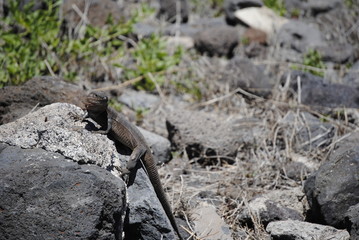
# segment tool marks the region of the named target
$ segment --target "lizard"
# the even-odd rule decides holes
[[[154,159],[150,149],[147,144],[143,136],[136,126],[127,120],[125,116],[108,106],[108,98],[101,92],[90,92],[87,96],[84,102],[85,108],[88,114],[84,117],[88,117],[92,119],[106,130],[98,130],[97,133],[108,134],[114,139],[132,150],[130,157],[125,169],[124,174],[128,173],[134,170],[141,159],[151,183],[160,202],[173,228],[181,240],[182,239],[170,206],[161,183]]]

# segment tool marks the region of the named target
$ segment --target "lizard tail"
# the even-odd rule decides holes
[[[145,166],[147,172],[150,180],[154,188],[156,194],[168,218],[173,228],[177,234],[180,240],[182,240],[182,238],[180,234],[174,217],[172,211],[171,207],[165,193],[160,180],[159,177],[157,169],[152,155],[146,153],[144,157],[144,161],[142,161]]]

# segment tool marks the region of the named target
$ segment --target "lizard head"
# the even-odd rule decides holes
[[[103,95],[105,94],[101,92],[92,92],[90,93],[89,93],[84,102],[85,106],[88,111],[103,111],[107,109],[108,104],[108,100],[107,96]]]

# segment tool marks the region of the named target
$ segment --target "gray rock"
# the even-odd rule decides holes
[[[237,29],[232,27],[220,26],[222,27],[215,27],[204,30],[198,33],[194,37],[195,47],[201,54],[205,53],[211,56],[223,56],[232,57],[234,48],[238,45],[239,41],[239,33]]]
[[[225,0],[224,3],[224,8],[225,16],[226,20],[229,25],[234,25],[238,23],[239,23],[239,21],[237,17],[235,17],[234,13],[239,9],[250,7],[259,7],[263,6],[263,2],[260,0]]]
[[[192,215],[194,225],[194,229],[196,233],[200,236],[210,236],[210,240],[234,240],[231,236],[231,232],[229,227],[220,216],[216,213],[216,209],[215,207],[204,202],[202,202],[194,211]]]
[[[320,31],[318,27],[315,25],[296,20],[292,20],[282,26],[279,31],[277,35],[274,39],[274,43],[279,45],[279,46],[287,48],[291,48],[297,51],[302,53],[306,53],[309,49],[313,49],[315,47],[324,45],[324,40]]]
[[[34,77],[20,86],[8,86],[0,89],[0,125],[10,122],[29,113],[35,106],[41,107],[56,102],[65,102],[77,105],[81,107],[82,105],[82,100],[86,93],[78,86],[67,82],[63,79],[58,77],[50,77],[44,76],[42,77]]]
[[[347,212],[346,217],[346,225],[350,234],[352,240],[359,239],[359,204],[357,204],[355,205],[350,207]]]
[[[142,133],[147,143],[150,147],[155,159],[157,163],[158,164],[162,164],[170,161],[171,159],[171,145],[170,141],[166,138],[151,132],[139,127],[140,132]]]
[[[169,22],[174,23],[176,22],[176,17],[179,16],[180,18],[180,22],[184,23],[188,21],[189,15],[189,8],[188,1],[186,0],[159,0],[160,6],[159,12],[157,14],[157,18],[164,19]],[[177,10],[178,6],[180,11]]]
[[[324,79],[320,77],[313,75],[309,73],[297,71],[292,71],[290,75],[291,75],[291,86],[294,91],[298,90],[297,78],[300,77],[301,81],[301,102],[306,105],[327,107],[332,108],[340,107],[357,108],[359,107],[358,94],[358,90],[349,86],[341,84],[332,84],[326,83]]]
[[[349,44],[342,44],[336,43],[335,45],[327,46],[324,45],[322,46],[315,47],[315,50],[317,50],[322,58],[323,61],[328,61],[330,62],[342,64],[351,60],[354,60],[355,56],[355,52],[353,46]]]
[[[254,214],[259,217],[260,222],[266,227],[269,223],[273,221],[293,219],[291,220],[304,220],[304,209],[303,204],[300,199],[304,197],[304,195],[299,189],[295,189],[290,191],[281,191],[279,190],[271,192],[255,198],[250,201],[247,208],[238,216],[239,221],[249,226],[253,225],[251,214]]]
[[[169,113],[168,114],[166,122],[169,139],[172,145],[173,150],[185,150],[189,158],[198,158],[207,161],[206,163],[210,164],[214,162],[218,163],[219,158],[230,162],[236,156],[238,148],[241,144],[254,144],[264,133],[263,126],[259,120],[255,119],[235,118],[229,119],[225,116],[218,116],[213,114],[202,112],[178,109]]]
[[[155,193],[152,185],[146,173],[142,168],[136,171],[136,177],[134,182],[128,189],[128,200],[129,204],[128,217],[128,228],[126,232],[130,239],[145,239],[152,240],[165,239],[169,240],[176,239],[175,235],[167,216],[162,212],[164,211]]]
[[[355,87],[359,85],[359,61],[357,61],[357,62],[353,64],[353,66],[349,69],[347,73],[344,77],[343,79],[343,83],[351,86],[355,86]]]
[[[317,224],[292,220],[288,220],[284,221],[270,222],[265,230],[270,233],[272,239],[283,240],[311,240],[313,239],[330,240],[338,239],[343,240],[349,240],[349,233],[344,230],[338,230],[334,228],[329,226],[325,226]]]
[[[144,91],[138,91],[127,89],[121,95],[118,99],[118,101],[133,109],[134,110],[142,109],[143,110],[150,109],[159,104],[161,100],[160,99],[159,97],[152,94],[147,93]]]
[[[119,176],[120,172],[116,169],[125,167],[129,157],[128,153],[121,146],[117,146],[120,152],[126,152],[126,156],[118,153],[115,144],[106,135],[95,134],[87,130],[96,130],[96,125],[89,120],[83,122],[76,119],[77,116],[83,116],[84,112],[79,108],[73,105],[62,103],[56,103],[44,107],[11,123],[5,124],[0,126],[0,142],[6,143],[24,148],[41,148],[49,152],[54,152],[59,153],[67,158],[82,164],[95,164],[106,169],[116,176]],[[153,209],[150,211],[143,211],[141,217],[146,217],[145,214],[151,214],[147,217],[152,219],[151,223],[156,222],[155,228],[157,233],[171,234],[172,227],[168,222],[164,222],[162,218],[166,215],[157,197],[151,198],[151,206],[147,206],[147,202],[143,202],[142,209]],[[148,178],[144,173],[142,178],[139,177],[134,179],[135,183],[144,181],[148,181],[145,189],[142,189],[143,196],[155,196],[152,188],[147,188],[150,183]],[[141,231],[141,238],[150,239],[159,239],[147,237],[152,236],[150,233]],[[127,230],[130,234],[132,228],[137,229],[142,227],[137,224],[127,226]],[[141,168],[138,172],[144,171]],[[129,198],[133,197],[129,193]],[[154,214],[154,210],[159,211]],[[159,218],[153,216],[163,216]]]
[[[121,239],[123,224],[123,217],[126,207],[125,184],[106,170],[96,166],[79,165],[66,159],[58,153],[51,153],[41,149],[22,149],[18,147],[4,147],[0,153],[0,203],[1,207],[0,216],[0,239]]]
[[[317,222],[322,222],[329,225],[340,228],[346,228],[345,216],[349,208],[354,205],[358,204],[359,200],[359,150],[358,145],[359,141],[359,137],[358,133],[354,133],[337,144],[335,150],[329,155],[329,159],[318,169],[318,171],[312,174],[305,183],[304,188],[310,207],[310,217]]]
[[[248,59],[240,57],[235,57],[229,61],[225,68],[225,70],[222,75],[221,80],[222,81],[229,84],[231,90],[233,90],[240,87],[248,91],[256,94],[262,96],[268,96],[271,92],[273,85],[268,77],[263,73],[263,69],[255,65]]]
[[[315,15],[328,12],[332,10],[340,7],[343,6],[343,2],[340,0],[309,0],[308,3],[308,7],[311,11],[312,14]]]

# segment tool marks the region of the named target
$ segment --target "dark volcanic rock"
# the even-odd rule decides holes
[[[0,125],[13,121],[18,118],[25,115],[31,111],[35,106],[40,107],[56,102],[63,102],[72,103],[81,107],[82,107],[82,100],[86,93],[79,87],[65,81],[61,78],[55,77],[35,77],[21,86],[10,86],[0,89]]]
[[[270,200],[262,201],[264,199],[260,198],[258,200],[254,199],[250,204],[251,211],[256,213],[259,218],[261,223],[266,227],[270,222],[290,219],[293,220],[303,220],[303,216],[302,216],[296,211],[292,209],[285,207],[278,203]],[[237,218],[243,223],[250,226],[253,224],[252,221],[251,216],[249,212],[245,211]]]
[[[266,229],[266,231],[270,233],[271,239],[280,240],[301,240],[318,239],[327,240],[332,239],[349,240],[349,233],[344,230],[339,230],[329,226],[324,226],[322,225],[305,222],[294,220],[287,220],[285,221],[278,221],[269,223]]]
[[[202,31],[198,33],[194,36],[195,48],[201,53],[206,53],[210,56],[223,56],[232,57],[234,48],[238,45],[239,41],[239,33],[237,29],[232,27],[221,26],[219,27],[213,27]]]
[[[318,170],[318,171],[311,175],[305,183],[304,190],[308,199],[311,209],[310,215],[313,221],[320,222],[336,227],[341,228],[350,227],[346,225],[345,217],[349,208],[359,203],[359,137],[358,133],[355,133],[337,144],[335,150],[330,154],[329,158]]]
[[[229,61],[226,67],[225,66],[225,71],[222,75],[221,80],[222,81],[229,84],[231,91],[239,87],[251,92],[257,94],[261,96],[267,96],[271,93],[273,84],[271,83],[269,78],[263,73],[263,69],[255,65],[248,59],[240,57],[235,57]]]
[[[122,217],[126,206],[125,184],[106,170],[96,166],[79,165],[68,161],[60,154],[47,152],[41,149],[29,149],[25,150],[18,147],[2,147],[0,155],[0,233],[0,239],[119,239],[122,233]]]
[[[309,73],[297,71],[291,71],[291,86],[294,91],[298,92],[298,87],[297,80],[300,76],[301,84],[301,103],[308,105],[315,106],[329,107],[331,108],[340,107],[359,108],[359,94],[358,90],[352,87],[346,85],[340,84],[334,84],[326,83],[323,78],[313,75]]]
[[[359,239],[359,203],[355,205],[350,207],[347,212],[346,219],[346,224],[347,228],[350,233],[351,237],[352,240]]]
[[[239,22],[238,18],[234,16],[235,11],[243,8],[252,7],[259,7],[263,6],[263,2],[260,0],[225,0],[224,5],[225,16],[226,20],[229,25],[234,25],[238,23],[240,23]]]
[[[306,53],[310,49],[312,49],[317,46],[322,46],[324,42],[322,35],[319,29],[316,25],[303,22],[296,20],[292,20],[282,26],[279,31],[275,39],[275,43],[278,43],[282,47],[291,48],[297,51],[302,53]]]
[[[159,0],[160,6],[159,12],[157,14],[157,18],[163,18],[167,21],[175,24],[177,15],[180,17],[180,22],[185,23],[188,21],[189,15],[189,8],[188,1],[186,0]],[[179,9],[180,11],[178,15],[177,13],[177,8],[179,4]]]
[[[315,50],[317,50],[322,58],[323,61],[328,61],[336,63],[342,64],[348,61],[354,60],[356,58],[354,48],[352,45],[348,44],[334,44],[336,45],[327,46],[323,46],[315,47]]]
[[[105,135],[92,133],[98,129],[96,125],[90,120],[82,121],[76,118],[84,115],[84,111],[74,105],[63,103],[55,103],[39,109],[15,121],[0,126],[0,142],[6,143],[24,148],[41,148],[49,152],[55,153],[59,153],[67,159],[82,164],[94,164],[107,170],[117,177],[122,173],[118,170],[124,168],[129,158],[130,151],[120,144],[116,144]],[[142,239],[159,239],[157,234],[163,234],[164,239],[172,239],[173,234],[171,226],[167,220],[166,215],[152,187],[147,187],[151,184],[144,170],[141,168],[137,170],[136,176],[132,185],[128,187],[127,195],[131,202],[130,207],[141,209],[143,211],[132,211],[130,218],[141,219],[151,219],[151,221],[139,222],[129,222],[127,227],[129,239],[135,239],[130,236],[130,229],[152,229],[156,234],[146,231],[138,231]],[[56,202],[52,204],[54,208],[61,208]],[[137,197],[138,192],[141,192],[144,198]],[[133,186],[140,186],[132,190]],[[140,214],[140,216],[135,216],[132,214]],[[118,181],[123,181],[118,177]],[[87,239],[86,236],[81,239]],[[149,139],[153,139],[150,135]],[[152,238],[148,237],[156,236]]]
[[[218,159],[229,160],[236,156],[238,148],[241,144],[254,144],[260,136],[264,135],[264,131],[262,123],[256,119],[237,118],[228,120],[225,116],[221,116],[203,112],[197,112],[180,109],[176,109],[178,110],[168,113],[166,124],[173,150],[183,150],[184,148],[190,159],[195,158],[212,162],[218,162]]]
[[[320,13],[325,13],[337,8],[341,7],[343,4],[344,3],[340,0],[309,0],[308,3],[308,7],[313,15],[316,15]]]
[[[357,61],[348,71],[346,75],[345,75],[343,79],[343,83],[347,84],[348,85],[356,87],[359,86],[359,61]]]

